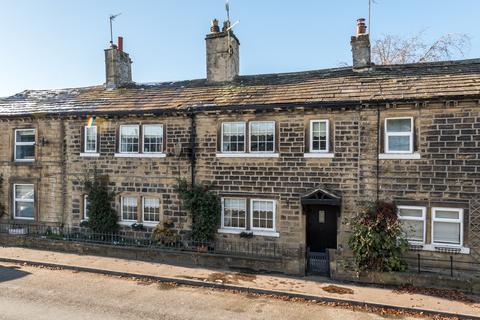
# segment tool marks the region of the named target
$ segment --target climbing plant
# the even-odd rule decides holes
[[[368,204],[358,215],[351,220],[352,234],[349,240],[349,245],[353,252],[355,260],[355,264],[358,270],[379,271],[405,271],[407,266],[402,257],[408,247],[400,221],[398,219],[396,206],[394,204],[380,201]]]
[[[3,175],[0,175],[0,217],[2,217],[5,213],[5,206],[2,201],[3,201],[4,197],[3,190]]]
[[[175,190],[178,192],[183,208],[192,216],[192,237],[194,241],[208,241],[214,239],[220,220],[220,215],[221,207],[220,200],[217,194],[211,191],[212,186],[209,184],[196,184],[192,185],[184,179],[179,179]]]
[[[116,211],[112,206],[112,202],[114,202],[115,194],[108,190],[108,176],[99,174],[97,169],[95,168],[92,175],[87,175],[88,178],[84,181],[84,186],[88,196],[88,204],[89,214],[88,225],[94,232],[103,233],[114,233],[118,231],[118,216]]]

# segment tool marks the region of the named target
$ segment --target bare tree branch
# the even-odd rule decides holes
[[[416,35],[409,38],[403,38],[393,35],[385,35],[375,41],[372,50],[373,61],[377,64],[387,65],[390,64],[400,64],[422,62],[429,62],[433,61],[450,60],[456,57],[464,57],[470,46],[470,37],[465,34],[458,34],[452,33],[444,35],[439,38],[429,45],[423,38],[424,30]]]

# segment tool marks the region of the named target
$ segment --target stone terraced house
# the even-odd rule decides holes
[[[371,64],[369,37],[361,20],[356,35],[352,37],[353,66],[304,72],[239,76],[239,41],[235,35],[214,23],[206,38],[207,79],[151,84],[132,83],[130,58],[120,43],[105,50],[106,84],[84,88],[26,91],[0,100],[0,172],[3,176],[3,202],[7,210],[3,222],[75,227],[88,218],[87,199],[81,182],[86,170],[96,167],[109,178],[121,224],[127,229],[136,221],[150,227],[171,218],[177,230],[188,231],[192,222],[182,207],[174,187],[178,178],[213,183],[222,201],[222,216],[217,237],[255,243],[270,243],[297,249],[299,253],[288,256],[277,270],[298,274],[304,273],[306,252],[329,252],[339,267],[348,255],[349,218],[355,215],[365,201],[379,199],[396,202],[401,220],[409,227],[408,237],[415,254],[430,257],[454,254],[464,262],[478,261],[480,250],[480,59],[471,60],[380,66]],[[240,238],[242,232],[253,232],[253,238]],[[87,126],[87,118],[95,116],[94,126]]]

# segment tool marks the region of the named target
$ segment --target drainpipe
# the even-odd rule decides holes
[[[190,144],[191,154],[190,152],[191,170],[191,182],[192,188],[195,184],[195,180],[196,162],[196,139],[197,135],[196,130],[196,118],[195,114],[192,110],[189,115],[190,116],[191,124]]]
[[[376,201],[378,204],[379,198],[379,189],[380,191],[379,180],[380,161],[379,157],[380,149],[380,141],[381,137],[380,128],[380,109],[378,105],[377,106],[377,131],[376,152]]]

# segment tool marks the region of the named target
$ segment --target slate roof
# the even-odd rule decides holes
[[[349,103],[367,103],[373,100],[387,101],[415,99],[423,99],[456,96],[480,96],[480,59],[458,61],[382,66],[375,66],[371,71],[355,72],[349,67],[292,73],[240,76],[233,82],[221,84],[208,84],[205,79],[197,80],[151,84],[137,84],[130,87],[109,91],[100,86],[70,89],[25,91],[13,96],[0,99],[0,116],[16,116],[38,114],[74,114],[78,113],[89,114],[111,112],[142,112],[183,109],[189,107],[216,108],[229,107],[279,105],[286,104],[291,105],[307,103],[331,103],[333,107],[340,102]]]

